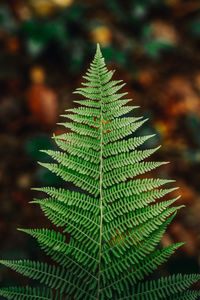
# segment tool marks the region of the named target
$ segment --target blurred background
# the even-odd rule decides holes
[[[0,211],[0,257],[9,259],[24,258],[48,260],[32,238],[16,230],[17,227],[28,228],[50,225],[38,207],[28,203],[37,194],[29,189],[34,186],[43,186],[47,185],[60,186],[64,183],[39,165],[35,161],[47,161],[47,157],[38,149],[54,149],[55,146],[51,138],[52,134],[60,134],[64,131],[57,124],[59,114],[68,108],[74,106],[75,96],[71,94],[75,88],[80,86],[81,78],[93,57],[97,42],[101,43],[102,51],[109,68],[117,70],[115,77],[127,82],[125,89],[134,100],[134,104],[142,106],[137,112],[150,119],[137,134],[142,135],[156,133],[156,137],[150,140],[145,146],[154,147],[162,143],[162,148],[155,154],[155,159],[169,161],[169,165],[158,170],[156,175],[176,179],[180,188],[178,193],[183,194],[177,205],[185,204],[186,208],[180,211],[162,240],[162,245],[183,241],[187,242],[170,260],[168,264],[159,269],[159,273],[163,275],[180,272],[186,273],[199,272],[200,255],[199,250],[200,224],[200,56],[200,0],[108,0],[86,0],[82,1],[68,0],[11,0],[0,2],[0,184],[1,188],[0,195],[1,206]],[[26,284],[28,280],[0,266],[0,275],[1,285]]]

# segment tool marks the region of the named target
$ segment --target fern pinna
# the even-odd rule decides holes
[[[4,260],[1,263],[24,275],[41,282],[38,287],[9,287],[0,289],[0,294],[6,298],[16,300],[27,299],[125,299],[194,299],[198,297],[199,291],[188,288],[200,279],[200,274],[184,275],[180,274],[151,281],[144,282],[144,277],[150,274],[169,258],[183,243],[174,244],[161,249],[157,247],[163,234],[177,212],[183,206],[172,206],[177,198],[158,202],[156,201],[177,188],[162,188],[174,180],[147,178],[139,180],[137,176],[166,164],[163,162],[143,162],[159,148],[144,150],[135,150],[153,136],[130,137],[146,120],[141,117],[121,117],[137,107],[126,105],[132,99],[122,99],[127,93],[118,92],[124,85],[121,80],[111,80],[114,72],[106,68],[99,45],[97,51],[88,71],[83,78],[87,80],[75,92],[86,99],[75,101],[80,107],[67,110],[65,117],[73,122],[64,122],[59,124],[71,129],[71,133],[54,136],[54,140],[61,151],[44,151],[57,162],[40,164],[65,180],[72,183],[82,191],[45,187],[35,189],[47,194],[47,198],[41,200],[36,198],[33,202],[39,204],[44,213],[56,226],[61,227],[62,233],[47,229],[19,229],[35,237],[42,249],[57,263],[53,265],[37,261],[23,260],[16,261]],[[68,240],[65,234],[71,235]]]

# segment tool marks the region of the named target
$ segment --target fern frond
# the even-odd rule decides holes
[[[92,108],[78,107],[80,108],[69,109],[65,110],[68,112],[72,112],[78,114],[76,115],[87,116],[98,118],[100,118],[100,111],[98,109]]]
[[[119,277],[121,278],[114,281],[112,280],[109,282],[108,279],[105,285],[105,286],[102,290],[103,293],[110,289],[111,287],[115,289],[119,295],[123,292],[123,288],[124,284],[128,283],[132,285],[133,285],[139,280],[143,280],[145,276],[146,275],[150,274],[153,270],[157,269],[157,267],[167,261],[170,256],[174,253],[176,249],[183,245],[185,243],[180,243],[172,245],[165,247],[161,250],[157,250],[153,252],[143,260],[137,265],[133,269],[129,270],[121,276]]]
[[[99,158],[98,152],[94,151],[94,150],[83,147],[80,148],[80,147],[73,145],[69,142],[60,139],[56,139],[55,137],[55,141],[58,146],[63,150],[68,152],[70,154],[74,156],[76,156],[85,160],[85,161],[89,161],[92,163],[99,164],[100,161]]]
[[[67,206],[62,204],[55,200],[50,198],[51,199],[47,199],[39,201],[35,201],[35,202],[40,204],[41,208],[47,211],[49,209],[61,214],[63,224],[67,226],[67,223],[70,221],[80,224],[80,229],[82,226],[86,228],[84,229],[89,229],[89,231],[94,231],[99,225],[99,216],[96,216],[92,213],[88,211],[70,206],[68,208]]]
[[[84,106],[98,108],[100,108],[100,103],[98,101],[94,100],[75,100],[74,102]]]
[[[95,180],[89,176],[87,176],[73,170],[68,169],[65,167],[61,165],[49,163],[38,163],[42,166],[45,167],[55,174],[60,177],[64,180],[68,180],[68,181],[73,183],[84,190],[88,192],[89,192],[96,197],[99,193],[99,183]]]
[[[89,296],[89,299],[95,299],[94,293],[88,293],[87,288],[80,280],[79,278],[75,277],[69,272],[68,272],[63,268],[56,267],[49,264],[36,261],[25,260],[13,261],[5,260],[1,260],[0,263],[25,276],[27,276],[30,278],[38,280],[41,283],[43,283],[51,288],[60,289],[61,293],[65,292],[66,294],[71,295],[77,289],[82,296],[82,297]]]
[[[104,85],[103,90],[109,89],[110,88],[116,85],[117,84],[122,82],[124,80],[112,80],[110,81],[109,79],[109,82],[105,84]],[[85,86],[93,88],[94,88],[99,86],[98,82],[96,86],[94,86],[92,82],[83,82],[81,83],[84,87]],[[112,76],[114,72],[115,71],[112,71]]]
[[[118,256],[121,254],[120,262],[116,257],[112,259],[111,263],[105,265],[103,272],[104,279],[109,278],[107,279],[114,278],[115,278],[116,274],[117,276],[121,273],[122,273],[132,266],[136,264],[141,260],[148,254],[155,250],[155,248],[160,241],[161,238],[167,227],[171,222],[173,219],[175,215],[173,215],[167,219],[160,225],[149,234],[148,237],[139,238],[139,241],[138,239],[134,237],[134,230],[132,231],[133,233],[133,238],[135,238],[136,244],[126,249],[126,253],[125,257],[123,254],[125,253],[119,253],[118,251]],[[113,236],[112,243],[116,245],[120,242],[126,242],[125,235],[121,234],[120,234],[118,238],[114,238]],[[111,251],[114,250],[110,246]],[[128,238],[131,238],[130,234]]]
[[[102,109],[105,114],[108,112],[110,112],[112,110],[116,110],[116,111],[118,110],[131,101],[133,100],[131,99],[122,99],[124,100],[119,100],[109,103],[104,103],[104,105],[102,105]],[[135,108],[137,108],[136,106]]]
[[[53,224],[59,227],[64,227],[63,232],[67,232],[72,234],[78,241],[89,240],[93,242],[94,244],[98,244],[97,239],[98,241],[98,232],[99,226],[97,222],[97,218],[93,217],[90,221],[89,217],[92,215],[89,213],[85,213],[78,209],[74,210],[73,208],[67,208],[62,204],[58,203],[53,199],[46,199],[39,201],[33,201],[36,203],[40,204],[40,206],[45,215],[50,219]]]
[[[110,143],[104,146],[103,151],[103,156],[106,157],[113,155],[114,155],[125,152],[129,152],[129,150],[134,150],[138,147],[142,145],[146,141],[150,138],[154,137],[156,135],[147,135],[149,136],[131,138],[127,140],[118,141],[116,142]]]
[[[100,148],[100,144],[99,146],[98,140],[95,139],[90,137],[84,136],[79,135],[75,133],[71,133],[67,134],[63,134],[59,136],[56,136],[56,139],[61,139],[62,141],[66,141],[72,145],[74,145],[88,149],[90,149],[98,151]]]
[[[103,131],[109,130],[112,131],[110,130],[115,130],[121,128],[122,128],[136,122],[137,121],[141,120],[144,117],[123,117],[125,118],[120,118],[112,120],[113,121],[105,122],[102,120]]]
[[[77,123],[78,124],[73,124],[66,122],[62,123],[58,123],[58,125],[61,125],[65,127],[66,128],[70,128],[72,131],[84,136],[89,136],[93,138],[99,138],[100,136],[99,132],[96,127],[95,129],[94,129],[89,126]]]
[[[10,300],[22,300],[20,299],[27,300],[62,300],[64,299],[62,294],[59,294],[58,291],[54,297],[54,295],[52,290],[48,288],[40,288],[38,287],[32,288],[28,286],[24,287],[15,287],[1,288],[0,291],[0,295]]]
[[[112,80],[114,71],[107,69],[98,44],[94,59],[84,77],[85,81],[74,93],[84,97],[74,101],[79,107],[67,109],[63,117],[69,119],[58,124],[63,126],[72,132],[52,136],[59,150],[42,150],[55,162],[39,164],[62,178],[64,182],[71,182],[74,189],[46,187],[34,188],[39,192],[46,193],[48,198],[40,199],[36,198],[32,203],[39,204],[45,215],[55,226],[59,227],[59,231],[52,229],[19,229],[35,238],[40,246],[59,266],[49,265],[45,263],[26,260],[14,261],[5,260],[0,262],[14,270],[30,278],[38,280],[41,285],[48,286],[39,288],[21,287],[1,288],[0,295],[8,299],[21,300],[31,299],[54,300],[74,299],[79,300],[132,299],[139,300],[188,299],[192,300],[197,298],[199,291],[189,290],[190,286],[200,279],[199,275],[175,275],[157,280],[144,282],[145,276],[155,271],[161,264],[166,262],[170,257],[183,243],[179,243],[166,247],[159,247],[160,241],[167,228],[182,205],[175,206],[179,196],[170,200],[163,197],[177,189],[176,187],[161,188],[165,185],[174,182],[174,180],[147,177],[135,178],[168,163],[149,160],[150,156],[156,152],[160,147],[142,150],[146,141],[155,135],[137,136],[137,131],[147,120],[142,117],[124,116],[139,107],[129,105],[130,100],[123,89],[125,84],[120,80]]]
[[[194,300],[198,299],[198,298],[200,295],[200,291],[196,290],[188,290],[170,297],[169,300]]]
[[[106,188],[118,183],[126,181],[128,178],[132,178],[139,175],[146,173],[163,165],[167,164],[169,162],[144,162],[140,163],[136,163],[132,165],[129,165],[117,168],[113,170],[106,173],[104,177],[104,181],[103,186]]]
[[[111,142],[117,141],[117,140],[125,137],[132,134],[133,133],[144,124],[147,120],[147,119],[140,121],[117,129],[115,129],[109,132],[103,130],[103,144],[105,145]]]
[[[128,114],[128,113],[137,108],[139,107],[136,106],[127,106],[123,107],[119,108],[121,109],[113,110],[109,112],[104,113],[103,119],[104,121],[108,121],[112,119],[120,117],[120,116]]]
[[[85,124],[89,126],[94,126],[92,127],[99,126],[101,124],[101,120],[99,119],[95,119],[94,117],[84,116],[73,114],[64,114],[60,116],[66,118],[67,118],[75,122],[76,123]],[[55,137],[56,139],[56,136]]]
[[[53,230],[43,229],[17,229],[27,233],[31,235],[36,238],[39,243],[43,245],[43,249],[45,250],[47,249],[49,255],[52,255],[55,251],[59,253],[63,253],[67,256],[73,257],[75,261],[85,266],[86,270],[87,269],[92,266],[94,270],[96,265],[97,268],[97,261],[95,257],[95,253],[96,253],[98,249],[98,245],[94,245],[92,242],[82,243],[78,242],[71,238],[69,242],[66,242],[66,237],[60,233]],[[78,277],[81,277],[82,273],[83,272],[79,272]]]
[[[47,195],[51,196],[56,199],[60,202],[63,203],[68,206],[73,206],[87,210],[88,210],[96,214],[99,209],[98,200],[97,198],[93,198],[86,194],[73,191],[66,190],[61,188],[57,189],[52,187],[44,187],[42,188],[32,188],[32,190],[34,190],[46,193]]]
[[[133,227],[143,223],[152,218],[156,216],[161,212],[166,209],[178,199],[177,198],[170,200],[161,202],[141,209],[137,209],[133,211],[131,211],[125,215],[117,217],[112,221],[108,222],[105,226],[105,230],[102,232],[107,236],[108,234],[112,235],[115,234],[115,229],[116,229],[121,232],[122,232],[129,228],[133,228]]]
[[[132,195],[138,195],[143,192],[150,191],[152,190],[168,183],[174,182],[173,180],[161,179],[157,179],[150,178],[146,179],[142,179],[132,180],[125,183],[121,183],[117,185],[103,191],[103,199],[104,203],[113,202],[123,197],[128,197]]]
[[[113,255],[119,258],[123,257],[126,253],[126,251],[131,248],[130,247],[134,246],[138,247],[141,243],[143,239],[147,238],[152,234],[154,230],[159,229],[160,225],[164,223],[166,219],[176,214],[177,210],[181,208],[178,207],[170,207],[169,209],[162,212],[157,216],[151,219],[150,219],[145,223],[141,225],[136,226],[135,228],[129,229],[123,232],[116,231],[115,235],[111,236],[108,236],[110,235],[104,237],[106,243],[103,244],[102,251],[102,255],[106,264],[107,264],[113,261],[112,260]],[[112,243],[113,238],[118,243]]]
[[[110,158],[105,159],[104,164],[104,172],[107,172],[112,170],[116,168],[124,167],[124,166],[133,164],[137,163],[146,158],[147,158],[155,152],[160,148],[160,146],[153,149],[143,150],[138,151],[138,150],[133,151],[129,153],[124,153],[110,157]]]
[[[193,284],[200,280],[200,275],[194,274],[187,275],[177,274],[178,275],[174,275],[167,277],[161,277],[160,279],[138,284],[137,289],[129,296],[120,298],[120,300],[133,299],[137,300],[143,298],[141,297],[145,297],[145,299],[163,299],[168,296],[170,300],[181,299],[181,300],[186,299],[190,300],[192,299],[196,299],[197,297],[200,293],[199,291],[184,291],[188,288]]]
[[[114,94],[119,90],[126,84],[124,83],[120,85],[118,85],[114,84],[114,87],[112,82],[112,86],[107,85],[107,87],[102,90],[102,95],[105,96],[112,95]],[[100,93],[101,90],[97,88],[87,88],[89,87],[85,88],[85,87],[83,88],[78,88],[76,89],[77,93],[82,92],[90,93],[92,94],[96,92],[96,93]]]
[[[59,163],[63,166],[67,168],[81,173],[82,174],[89,176],[97,180],[99,176],[99,165],[93,163],[93,164],[87,161],[87,162],[75,156],[71,155],[67,155],[67,154],[60,151],[46,150],[42,150],[42,151],[50,156]]]
[[[138,195],[134,195],[127,197],[126,197],[115,202],[110,203],[110,205],[105,208],[104,219],[108,222],[115,218],[117,216],[123,215],[124,214],[130,211],[134,211],[135,209],[142,208],[151,203],[163,197],[167,194],[179,188],[177,188],[176,186],[176,188],[168,189],[155,189],[150,191],[144,192]]]

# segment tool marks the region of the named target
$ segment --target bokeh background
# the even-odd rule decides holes
[[[0,2],[0,187],[0,257],[13,259],[26,258],[44,260],[48,259],[32,238],[16,230],[18,228],[45,227],[48,223],[38,206],[27,203],[37,194],[29,189],[34,186],[59,185],[64,184],[49,172],[38,165],[36,161],[47,161],[47,157],[38,149],[54,149],[55,146],[51,138],[53,133],[58,134],[64,132],[56,123],[64,110],[75,105],[71,102],[76,99],[72,94],[73,90],[80,85],[81,78],[94,54],[97,42],[101,43],[102,51],[109,68],[118,70],[115,76],[127,82],[126,89],[134,100],[134,104],[142,106],[137,113],[149,118],[149,120],[138,133],[142,135],[156,133],[156,137],[150,140],[145,146],[154,147],[162,143],[162,148],[155,154],[155,159],[169,161],[169,165],[158,170],[156,175],[176,179],[180,188],[178,193],[183,194],[177,204],[185,204],[186,208],[180,211],[162,240],[163,245],[186,240],[185,245],[175,254],[168,264],[159,269],[158,274],[166,275],[175,272],[199,272],[200,257],[199,252],[200,222],[200,125],[200,0],[86,0],[82,1],[68,0],[11,0]],[[0,275],[1,285],[26,284],[28,280],[0,266]]]

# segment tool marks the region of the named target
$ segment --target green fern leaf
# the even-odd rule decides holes
[[[139,175],[144,174],[165,164],[167,162],[144,161],[160,148],[142,150],[138,148],[155,135],[141,136],[134,136],[136,131],[147,121],[141,117],[123,116],[138,107],[129,105],[130,99],[126,98],[127,93],[122,90],[124,83],[120,80],[112,80],[114,71],[108,71],[98,44],[94,59],[87,72],[83,78],[87,80],[73,93],[81,95],[84,99],[74,101],[80,107],[68,109],[62,117],[69,119],[59,124],[72,131],[56,136],[52,136],[59,150],[41,150],[52,158],[53,163],[39,163],[67,182],[73,183],[74,187],[73,191],[64,188],[44,187],[33,189],[39,192],[47,194],[46,199],[35,198],[32,203],[39,204],[45,215],[55,226],[59,227],[59,231],[45,228],[39,229],[19,229],[35,238],[40,246],[57,265],[50,265],[46,263],[27,260],[11,261],[5,259],[0,262],[23,275],[39,281],[41,287],[13,287],[0,289],[0,295],[8,299],[21,300],[29,299],[44,300],[79,299],[83,300],[126,299],[144,300],[183,299],[196,299],[200,291],[190,290],[191,286],[200,279],[200,275],[176,275],[151,281],[144,281],[146,276],[155,271],[159,266],[167,261],[170,257],[183,243],[180,243],[161,248],[159,244],[164,233],[178,211],[184,205],[174,205],[178,198],[171,197],[167,200],[162,198],[174,191],[177,187],[162,187],[175,181],[159,178],[138,178]]]
[[[62,294],[59,294],[58,292],[54,295],[52,290],[47,288],[33,288],[26,286],[28,287],[14,287],[4,288],[0,289],[0,295],[6,297],[7,299],[20,300],[20,299],[27,300],[62,300],[64,299]]]
[[[157,280],[152,281],[143,283],[139,283],[137,287],[132,294],[132,295],[125,297],[120,298],[120,300],[130,299],[133,300],[141,299],[141,296],[146,297],[143,299],[164,299],[168,297],[167,299],[178,299],[186,299],[190,300],[192,299],[196,299],[199,294],[200,296],[200,291],[186,291],[184,290],[188,288],[195,282],[200,279],[200,275],[193,274],[189,275],[185,275],[179,274],[177,275],[173,275],[169,277],[163,277]]]

